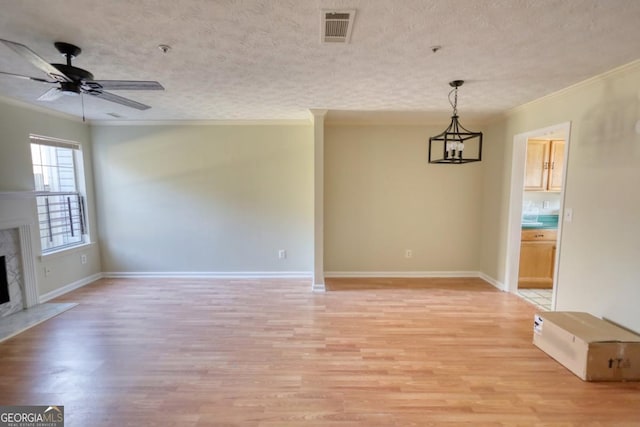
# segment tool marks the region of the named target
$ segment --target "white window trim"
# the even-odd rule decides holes
[[[61,139],[52,137],[42,136],[43,135],[30,134],[29,137],[30,143],[38,143],[44,145],[53,146],[55,147],[66,148],[82,150],[82,146],[80,143],[68,140]]]
[[[81,143],[69,140],[35,134],[29,134],[29,145],[33,143],[63,148],[68,148],[73,150],[77,150],[80,154],[81,161],[76,157],[74,163],[76,178],[77,191],[84,197],[85,202],[87,198],[86,185],[85,178],[84,157]],[[69,246],[62,247],[48,251],[43,251],[40,238],[40,230],[38,226],[38,246],[40,250],[39,258],[42,260],[55,258],[68,255],[74,252],[88,249],[96,243],[91,240],[87,208],[87,203],[85,203],[84,221],[85,221],[85,232],[83,235],[83,241]],[[45,196],[52,193],[45,191],[35,191],[31,193],[37,200],[37,196]]]
[[[87,250],[92,249],[96,244],[96,242],[85,242],[77,245],[67,247],[56,250],[43,253],[39,256],[39,260],[43,261],[60,258],[71,255],[78,252],[83,252]]]

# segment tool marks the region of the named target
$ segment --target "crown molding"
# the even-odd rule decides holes
[[[509,109],[503,112],[495,121],[508,117],[519,112],[524,109],[542,102],[562,96],[568,93],[581,88],[587,87],[600,82],[603,80],[625,73],[636,68],[640,68],[640,59],[631,62],[586,79],[574,84],[531,101]]]
[[[148,120],[144,121],[94,120],[90,122],[91,126],[254,126],[258,125],[263,126],[309,126],[312,122],[308,119],[276,119],[254,120],[247,120]]]

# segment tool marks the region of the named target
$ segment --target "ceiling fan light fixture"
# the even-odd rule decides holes
[[[476,132],[470,131],[463,127],[459,122],[459,117],[457,113],[457,92],[459,87],[463,85],[464,80],[455,80],[448,83],[453,88],[449,94],[449,100],[453,108],[453,112],[449,126],[441,133],[435,136],[429,137],[428,154],[428,163],[451,164],[460,164],[481,161],[482,151],[482,142],[483,136],[482,132]],[[451,101],[451,94],[454,94],[454,102]]]

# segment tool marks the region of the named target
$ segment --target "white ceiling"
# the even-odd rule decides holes
[[[116,93],[153,106],[142,112],[85,95],[84,106],[86,117],[90,120],[308,120],[310,108],[329,109],[329,120],[417,123],[446,119],[451,112],[447,97],[449,80],[462,79],[468,81],[460,90],[458,107],[463,122],[481,120],[640,58],[640,0],[173,0],[0,0],[0,38],[25,44],[49,62],[64,62],[53,46],[54,40],[78,44],[84,51],[73,64],[91,71],[97,79],[157,80],[167,89],[163,92],[120,91]],[[54,102],[35,101],[48,88],[46,84],[0,76],[0,95],[81,117],[82,107],[80,97],[66,97]],[[321,9],[357,9],[351,44],[320,44],[320,13]],[[47,77],[3,44],[0,48],[0,71]],[[173,48],[165,55],[156,46],[166,43]],[[436,54],[430,50],[433,45],[443,46]],[[115,113],[123,117],[115,119],[106,113]]]

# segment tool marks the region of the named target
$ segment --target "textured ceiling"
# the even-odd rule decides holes
[[[309,119],[309,108],[328,109],[330,120],[412,122],[440,120],[451,114],[447,98],[449,80],[462,79],[468,81],[459,91],[459,109],[462,119],[481,120],[640,58],[640,0],[204,0],[0,0],[0,38],[25,44],[49,62],[63,62],[52,43],[61,40],[79,45],[84,51],[73,64],[91,71],[97,79],[157,80],[167,89],[163,92],[120,91],[116,93],[153,106],[142,112],[85,95],[84,112],[90,120],[288,120]],[[35,100],[50,87],[45,84],[0,76],[0,95],[81,117],[82,106],[80,97],[65,97],[50,103]],[[320,9],[357,9],[351,44],[320,44]],[[2,44],[0,48],[0,70],[40,77],[46,76]],[[165,55],[156,46],[166,43],[173,48]],[[436,54],[430,50],[433,45],[443,46]],[[123,117],[114,119],[109,112]]]

